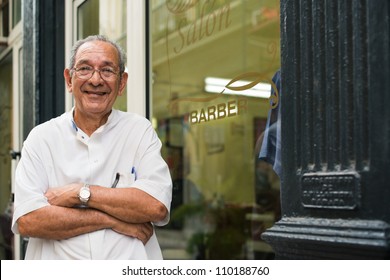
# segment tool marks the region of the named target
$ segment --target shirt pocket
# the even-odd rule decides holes
[[[123,188],[130,187],[134,184],[135,180],[135,174],[133,173],[120,173],[119,182],[118,180],[117,188]]]

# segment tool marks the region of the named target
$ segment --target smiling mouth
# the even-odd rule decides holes
[[[84,91],[85,94],[97,95],[102,96],[108,94],[108,92],[102,92],[88,91]]]

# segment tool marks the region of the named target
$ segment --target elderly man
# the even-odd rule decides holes
[[[69,67],[63,71],[67,88],[74,97],[75,105],[71,111],[38,126],[33,129],[24,143],[21,160],[17,166],[15,192],[15,206],[12,229],[16,233],[29,237],[26,259],[163,259],[153,227],[164,225],[168,222],[172,191],[172,183],[168,167],[161,155],[161,143],[149,121],[139,115],[119,111],[112,108],[117,97],[123,94],[128,75],[125,71],[125,54],[117,44],[100,35],[96,35],[77,42],[73,48]]]

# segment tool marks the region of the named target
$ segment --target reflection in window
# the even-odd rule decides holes
[[[171,223],[157,232],[165,258],[220,259],[261,259],[273,257],[272,249],[260,239],[261,233],[279,219],[279,179],[269,164],[258,160],[254,146],[264,130],[270,105],[267,94],[260,97],[248,96],[249,91],[254,91],[259,83],[266,85],[265,91],[270,91],[273,75],[280,67],[279,1],[236,0],[152,1],[150,14],[151,56],[153,76],[152,95],[152,114],[156,129],[163,143],[163,155],[170,168],[174,184]],[[207,78],[226,79],[220,90],[213,92],[205,89]]]
[[[105,35],[111,39],[119,43],[122,48],[126,50],[126,5],[126,0],[86,0],[77,8],[77,39],[81,39],[91,35],[100,34]],[[127,98],[126,94],[127,90],[126,88],[123,95],[118,97],[114,106],[115,108],[126,111],[127,109]]]

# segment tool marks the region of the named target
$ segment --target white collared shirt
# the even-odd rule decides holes
[[[81,182],[102,186],[111,187],[115,179],[116,173],[120,173],[120,179],[116,187],[134,187],[142,190],[159,200],[169,209],[172,195],[172,183],[168,167],[166,163],[161,156],[161,142],[148,120],[135,114],[112,110],[106,124],[100,127],[89,137],[74,124],[73,110],[35,127],[30,133],[23,146],[21,159],[16,169],[14,214],[12,224],[12,231],[18,234],[17,219],[26,214],[49,204],[44,194],[49,187],[62,186],[72,183]],[[51,240],[36,238],[29,238],[26,259],[162,259],[161,251],[155,233],[145,246],[140,240],[117,233],[110,229],[105,229],[63,240]],[[164,220],[155,224],[159,226],[164,225],[169,221],[169,213]]]

